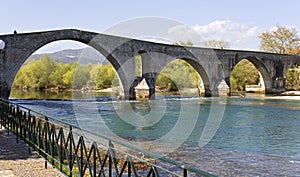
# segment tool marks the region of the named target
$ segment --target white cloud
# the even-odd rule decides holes
[[[196,31],[199,34],[206,40],[223,40],[228,42],[230,46],[230,48],[240,49],[244,49],[257,50],[259,46],[259,42],[258,35],[260,34],[261,30],[256,26],[249,26],[242,24],[233,22],[229,20],[222,21],[218,20],[205,25],[196,25],[191,28]]]
[[[205,40],[199,34],[199,33],[192,28],[185,25],[176,25],[168,30],[167,38],[171,39],[172,40],[175,42],[184,42],[191,41],[194,45],[199,46],[203,46]]]

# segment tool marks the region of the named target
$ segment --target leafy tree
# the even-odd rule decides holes
[[[96,76],[96,89],[104,89],[112,87],[113,81],[117,77],[116,72],[111,64],[107,64],[105,65],[100,65],[99,69]]]
[[[172,91],[176,91],[180,88],[192,88],[197,87],[197,82],[199,77],[195,70],[188,63],[183,60],[179,59],[178,59],[169,63],[161,72],[158,76],[156,83],[157,86],[162,90]]]
[[[300,53],[300,48],[293,48],[295,49],[290,49],[286,51],[286,54],[298,55],[299,57]]]
[[[51,87],[51,81],[50,76],[53,70],[55,70],[56,66],[56,62],[50,59],[48,55],[44,55],[40,60],[34,60],[30,61],[27,65],[23,66],[17,74],[15,80],[15,86],[20,87],[33,88],[40,89],[47,88]]]
[[[250,61],[246,60],[242,60],[234,68],[230,77],[230,86],[231,91],[245,91],[245,86],[248,85],[254,85],[259,83],[259,72],[256,68]]]
[[[299,69],[297,64],[294,65],[290,68],[286,74],[286,88],[289,90],[299,90],[300,88],[299,72],[298,68]]]
[[[90,70],[88,66],[83,66],[79,64],[78,64],[76,68],[75,67],[75,72],[73,78],[73,83],[72,88],[75,89],[80,89],[84,87],[84,85],[85,87],[90,78]]]
[[[64,78],[64,74],[69,70],[69,64],[61,63],[57,63],[57,66],[55,70],[51,73],[50,78],[50,82],[51,86],[61,88],[65,88]]]
[[[206,47],[211,48],[218,48],[222,49],[229,48],[229,43],[225,41],[221,40],[210,40],[206,42]]]
[[[259,37],[261,39],[261,43],[260,50],[267,52],[270,52],[283,54],[294,49],[299,49],[300,45],[300,39],[297,35],[297,30],[294,28],[288,28],[283,26],[277,25],[275,30],[271,31],[267,31],[260,34]]]
[[[37,61],[36,70],[37,73],[35,74],[39,74],[38,79],[39,77],[39,88],[47,88],[51,87],[50,81],[51,83],[51,77],[50,79],[51,74],[56,68],[56,62],[50,59],[51,58],[47,55],[44,55],[41,59]]]
[[[63,76],[63,81],[64,85],[68,88],[72,88],[73,78],[74,78],[75,70],[78,64],[77,62],[72,62],[74,63],[69,64],[67,72],[65,72],[65,74]]]

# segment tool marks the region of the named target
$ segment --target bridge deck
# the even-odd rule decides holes
[[[16,136],[11,133],[7,136],[7,130],[0,128],[0,177],[6,177],[29,176],[43,177],[54,176],[65,176],[55,168],[52,168],[50,164],[46,170],[45,168],[45,160],[37,155],[34,151],[30,155],[28,152],[28,147],[23,141],[16,142]]]

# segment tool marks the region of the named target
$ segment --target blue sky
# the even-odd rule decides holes
[[[140,0],[124,1],[109,0],[111,1],[91,0],[80,1],[62,0],[41,1],[33,0],[21,1],[15,0],[1,1],[1,11],[2,17],[0,27],[0,34],[12,33],[16,29],[19,33],[26,32],[70,28],[74,28],[91,31],[102,32],[119,23],[125,21],[143,17],[157,17],[171,19],[182,23],[189,26],[207,40],[213,39],[224,40],[228,41],[231,48],[257,50],[259,49],[259,39],[256,37],[263,31],[270,30],[277,25],[283,25],[289,27],[295,27],[299,32],[300,28],[300,1],[294,0],[277,0],[267,1],[259,0],[243,1],[229,0],[225,1],[219,0],[215,0],[199,1],[201,0],[184,1],[174,0],[170,1],[158,0],[144,1]],[[71,48],[73,44],[68,44]]]

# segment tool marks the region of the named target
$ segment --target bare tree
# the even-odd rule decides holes
[[[277,25],[275,30],[271,31],[267,31],[260,34],[259,37],[261,40],[261,44],[260,49],[261,51],[277,53],[283,54],[286,53],[290,53],[296,49],[300,48],[300,39],[297,35],[297,30],[294,28],[289,28],[282,26]]]
[[[173,45],[184,46],[190,47],[194,45],[193,44],[191,41],[184,42],[180,41],[181,42],[177,42],[173,43]]]
[[[222,49],[229,48],[229,46],[228,42],[221,40],[210,40],[206,42],[206,47],[213,48],[218,48]]]

